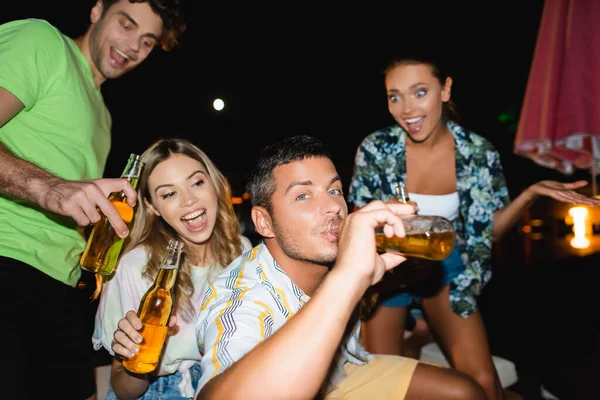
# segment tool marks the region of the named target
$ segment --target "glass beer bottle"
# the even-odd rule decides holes
[[[154,282],[141,299],[138,311],[138,316],[143,325],[139,333],[142,337],[142,341],[139,345],[139,351],[132,357],[123,359],[122,365],[128,370],[137,374],[143,374],[151,372],[156,369],[166,339],[168,328],[168,323],[174,303],[174,287],[179,266],[183,243],[175,240],[170,240],[166,255],[163,260]]]
[[[107,217],[103,216],[94,226],[87,241],[86,247],[80,261],[80,266],[84,269],[95,274],[106,275],[112,274],[123,245],[124,239],[118,236],[114,230]],[[123,191],[119,191],[110,194],[108,198],[117,209],[124,222],[129,225],[133,217],[133,208],[127,204],[127,197]],[[139,155],[131,154],[127,164],[121,176],[129,181],[133,188],[136,189],[143,164]]]
[[[386,252],[398,253],[409,257],[413,257],[437,261],[443,260],[450,255],[454,247],[456,239],[456,235],[453,224],[448,219],[438,216],[428,216],[410,214],[401,217],[405,227],[406,237],[398,237],[394,236],[389,238],[384,235],[382,229],[376,230],[376,239],[377,251],[380,253]]]
[[[397,183],[395,188],[396,192],[396,197],[398,201],[402,203],[407,204],[413,205],[413,207],[416,207],[416,203],[412,201],[409,199],[409,195],[404,182],[401,182]]]

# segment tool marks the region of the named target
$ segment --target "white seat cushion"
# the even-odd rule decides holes
[[[493,356],[493,361],[498,373],[502,387],[505,388],[511,386],[517,382],[518,378],[514,363],[508,360],[497,356]],[[431,342],[422,347],[420,358],[421,360],[448,367],[449,363],[444,356],[439,347],[435,342]]]

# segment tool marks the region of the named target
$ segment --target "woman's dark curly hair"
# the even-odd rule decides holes
[[[186,27],[183,16],[182,4],[182,0],[127,0],[131,3],[148,3],[154,12],[159,15],[162,20],[164,28],[160,40],[160,45],[163,50],[168,51],[178,44],[178,37],[185,31]],[[120,0],[102,0],[103,6],[103,13],[106,13],[109,8]]]

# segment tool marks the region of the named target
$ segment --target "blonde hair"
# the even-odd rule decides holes
[[[205,153],[189,141],[181,138],[162,138],[151,145],[141,156],[144,165],[137,187],[138,199],[133,220],[130,226],[130,233],[125,242],[121,255],[137,247],[143,246],[149,255],[149,259],[143,271],[143,276],[153,282],[156,276],[167,247],[169,239],[179,239],[178,235],[162,218],[155,215],[144,203],[143,198],[151,203],[148,188],[148,178],[157,165],[168,159],[175,154],[182,154],[198,161],[205,167],[209,178],[213,183],[218,199],[218,207],[215,227],[209,239],[209,245],[213,259],[209,264],[209,279],[221,270],[242,253],[239,222],[233,208],[230,183]],[[194,291],[192,279],[192,267],[187,261],[187,252],[184,247],[175,290],[175,303],[174,310],[186,321],[191,321],[197,312],[190,301]]]

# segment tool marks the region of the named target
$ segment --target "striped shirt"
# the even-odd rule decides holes
[[[310,299],[288,276],[275,261],[265,245],[261,243],[235,260],[221,273],[215,278],[206,292],[196,326],[196,335],[200,351],[203,355],[201,363],[202,376],[198,385],[198,391],[212,378],[225,370],[281,327],[301,309]],[[357,320],[355,325],[345,336],[334,360],[326,386],[327,390],[331,389],[345,374],[343,367],[347,362],[360,365],[365,363],[373,357],[359,343],[360,321]]]

